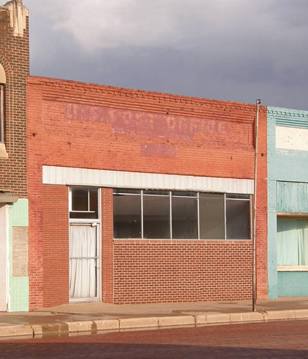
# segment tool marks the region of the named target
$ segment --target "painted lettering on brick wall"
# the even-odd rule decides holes
[[[252,144],[252,125],[248,123],[239,123],[214,119],[185,117],[181,116],[159,114],[136,111],[107,108],[89,105],[52,103],[46,102],[42,110],[51,117],[61,111],[67,121],[98,122],[110,126],[114,134],[138,135],[142,137],[168,139],[172,144],[172,141],[180,140],[183,142],[190,142],[194,141],[195,145],[209,143],[221,146],[225,144],[236,144],[242,148],[251,148]],[[52,127],[54,123],[50,117]],[[154,149],[159,152],[162,149]]]

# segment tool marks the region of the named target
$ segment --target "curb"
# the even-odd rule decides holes
[[[15,339],[23,339],[42,338],[54,336],[86,335],[128,331],[149,330],[154,330],[176,328],[194,328],[207,326],[266,322],[284,320],[299,320],[308,319],[308,309],[302,309],[300,310],[288,310],[255,312],[231,313],[201,313],[194,315],[189,314],[185,315],[173,316],[144,317],[115,319],[99,319],[95,320],[50,323],[41,325],[0,325],[0,340]]]

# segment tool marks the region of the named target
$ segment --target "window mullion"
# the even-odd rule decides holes
[[[71,212],[73,207],[72,204],[72,190],[73,189],[69,188],[69,212]]]
[[[170,211],[170,239],[173,239],[172,221],[172,193],[173,192],[169,191],[169,195]]]
[[[140,198],[141,202],[141,237],[143,240],[144,236],[144,209],[143,202],[144,196],[144,192],[145,191],[141,190],[141,194]]]
[[[227,220],[226,215],[227,217],[226,208],[226,193],[224,193],[224,234],[225,238],[223,239],[227,240]]]
[[[198,239],[199,241],[201,236],[200,231],[200,194],[201,193],[197,192],[197,217],[198,233]]]

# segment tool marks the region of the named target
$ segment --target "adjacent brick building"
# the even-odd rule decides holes
[[[28,241],[27,237],[28,215],[27,185],[26,176],[26,84],[29,71],[29,46],[28,13],[26,8],[18,1],[11,1],[0,7],[0,224],[0,263],[1,267],[0,278],[0,310],[28,310]]]

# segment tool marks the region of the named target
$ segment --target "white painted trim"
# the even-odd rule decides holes
[[[308,151],[308,129],[304,128],[294,128],[290,127],[276,126],[276,148],[280,149],[291,150],[304,151]]]
[[[282,272],[308,272],[308,266],[298,266],[296,265],[292,266],[282,265],[277,267],[277,271]]]
[[[43,184],[67,185],[74,186],[93,186],[100,187],[123,188],[157,189],[166,190],[184,190],[206,192],[235,193],[240,194],[254,194],[254,181],[250,179],[222,178],[212,177],[190,176],[133,172],[115,171],[67,167],[47,166],[42,166],[42,178]]]

